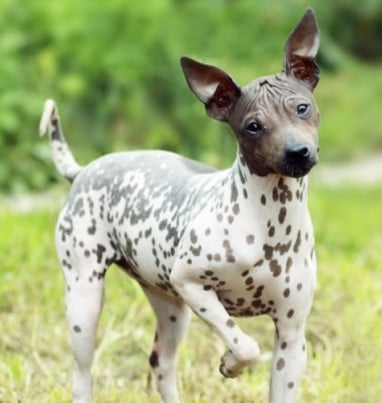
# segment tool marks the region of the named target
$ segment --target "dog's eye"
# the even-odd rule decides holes
[[[305,115],[309,110],[309,105],[304,103],[297,105],[297,114],[301,116],[301,115]]]
[[[263,127],[258,122],[254,121],[253,121],[246,127],[245,131],[254,136],[256,136],[260,134],[263,129]]]

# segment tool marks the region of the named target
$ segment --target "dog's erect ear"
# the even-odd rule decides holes
[[[314,12],[311,8],[308,8],[298,25],[289,36],[286,43],[284,51],[284,66],[283,70],[287,75],[305,83],[313,90],[319,81],[319,69],[315,61],[316,56],[319,48],[319,30],[317,21]]]
[[[227,121],[238,98],[241,92],[240,87],[237,86],[231,77],[222,70],[213,66],[200,63],[186,57],[181,57],[181,64],[186,80],[190,88],[199,99],[205,104],[207,112],[212,118],[223,121]]]

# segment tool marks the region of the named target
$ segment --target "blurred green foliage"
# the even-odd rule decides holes
[[[179,66],[179,57],[186,55],[219,65],[231,73],[239,83],[244,84],[257,76],[278,72],[282,64],[282,50],[287,35],[299,20],[308,4],[315,8],[322,31],[322,49],[320,58],[323,75],[317,95],[324,119],[321,138],[324,160],[356,155],[355,149],[372,150],[382,144],[380,127],[373,120],[379,116],[382,79],[380,64],[373,68],[355,60],[355,56],[375,60],[381,57],[381,2],[368,0],[359,4],[355,0],[325,1],[289,0],[248,1],[210,0],[110,0],[106,2],[87,0],[65,0],[50,2],[43,0],[2,0],[0,4],[0,188],[3,192],[19,192],[44,189],[59,178],[52,165],[48,141],[37,139],[37,127],[44,99],[52,97],[58,104],[67,138],[80,162],[85,163],[101,154],[121,149],[144,148],[162,148],[175,151],[220,166],[228,166],[235,154],[234,140],[226,127],[207,118],[200,103],[189,92]]]

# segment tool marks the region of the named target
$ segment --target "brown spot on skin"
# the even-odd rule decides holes
[[[244,270],[246,271],[242,272],[242,276],[245,277],[249,274],[249,270]]]
[[[276,259],[272,259],[274,260],[271,260],[269,266],[270,264],[270,269],[273,274],[274,277],[276,277],[280,275],[281,273],[281,267]]]
[[[207,228],[209,229],[206,229],[205,234],[207,236],[209,236],[211,233],[211,229]]]
[[[266,197],[263,193],[260,200],[261,202],[261,204],[265,206],[266,204]]]
[[[230,215],[228,218],[229,225],[230,223],[231,225],[234,219],[234,217]]]
[[[243,298],[238,298],[236,302],[237,307],[238,306],[240,306],[245,305],[243,304],[247,301]]]
[[[236,336],[233,340],[234,344],[238,344],[238,339]]]
[[[247,235],[246,240],[247,244],[251,245],[252,244],[254,243],[254,236],[252,235]]]
[[[271,246],[267,244],[266,243],[263,247],[263,248],[265,255],[265,259],[267,260],[271,260],[273,256],[273,249],[275,249]]]
[[[278,199],[278,191],[276,187],[274,187],[272,193],[272,197],[274,202],[275,200],[275,203]]]
[[[204,313],[208,310],[206,308],[202,307],[201,309],[200,307],[200,312],[203,313]]]
[[[190,237],[191,243],[196,243],[198,239],[196,233],[194,229],[192,229],[190,233]]]
[[[159,358],[158,354],[154,349],[151,354],[149,358],[150,367],[155,368],[159,366]]]
[[[249,286],[250,285],[252,284],[254,280],[253,279],[252,277],[247,277],[245,281],[245,284]]]
[[[211,254],[207,254],[207,258],[210,262],[212,259],[212,255]]]
[[[294,387],[294,383],[293,382],[289,382],[288,384],[288,388],[291,389]]]
[[[283,224],[285,220],[287,212],[286,208],[285,207],[281,207],[279,213],[278,219],[280,224]]]
[[[273,237],[275,233],[275,227],[273,226],[271,226],[268,232],[268,236],[271,237]]]
[[[216,253],[215,255],[214,253],[213,259],[216,261],[220,261],[221,259],[221,258],[220,254]]]
[[[285,298],[288,298],[290,294],[290,289],[288,288],[286,289],[285,289],[283,294]]]
[[[301,232],[299,229],[295,243],[293,247],[293,251],[296,253],[298,253],[301,243]]]
[[[276,246],[274,248],[275,250],[280,252],[281,256],[282,255],[288,252],[292,244],[291,239],[288,243],[282,244],[280,242],[276,244]]]
[[[254,265],[254,267],[257,267],[262,265],[264,261],[265,260],[261,259],[257,261]]]
[[[74,325],[73,328],[74,332],[79,333],[82,331],[80,326],[76,325]]]
[[[294,314],[294,310],[292,309],[290,309],[287,313],[287,317],[290,318],[292,318]]]
[[[233,207],[233,213],[236,215],[238,215],[240,211],[240,208],[238,203],[236,203]]]
[[[223,243],[223,247],[225,248],[226,252],[226,260],[231,263],[235,262],[235,258],[233,254],[233,251],[230,244],[229,240],[224,240]]]
[[[286,235],[288,236],[291,232],[291,225],[288,225],[286,228]]]
[[[196,256],[200,256],[201,251],[202,247],[200,246],[196,247],[190,246],[190,250],[193,255]]]
[[[277,361],[276,366],[277,370],[282,370],[285,366],[285,360],[282,358],[281,358]]]
[[[286,264],[286,273],[289,273],[291,266],[292,268],[293,261],[291,257],[288,257]]]
[[[307,231],[305,234],[305,240],[308,241],[309,237],[309,235]]]
[[[260,308],[262,304],[262,303],[260,299],[257,299],[252,302],[252,306],[255,308]]]
[[[172,315],[170,317],[170,321],[172,322],[176,322],[177,319],[176,316]]]
[[[228,319],[226,323],[226,326],[232,328],[235,326],[235,322],[231,319]]]
[[[302,283],[298,283],[297,286],[297,291],[301,291],[302,287]]]
[[[218,214],[217,217],[217,221],[220,222],[223,220],[223,215],[222,214]]]
[[[260,298],[264,289],[264,286],[263,285],[259,286],[256,290],[256,291],[253,296],[253,298]]]
[[[282,342],[281,345],[281,349],[283,350],[287,347],[287,343],[286,342]]]
[[[212,289],[212,286],[210,285],[204,285],[203,288],[205,291],[208,291]]]

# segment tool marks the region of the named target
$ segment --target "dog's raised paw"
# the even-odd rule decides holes
[[[233,378],[238,376],[242,373],[244,365],[235,358],[232,352],[233,351],[227,351],[221,358],[221,363],[219,367],[219,370],[222,375],[227,378]]]

